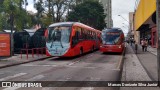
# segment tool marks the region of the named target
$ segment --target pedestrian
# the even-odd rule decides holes
[[[148,40],[146,38],[144,42],[145,48],[144,47],[146,53],[148,45]]]
[[[142,50],[144,53],[145,44],[145,40],[143,38],[141,41]]]
[[[129,44],[129,40],[127,40],[128,45]]]
[[[133,40],[131,38],[130,42],[132,47]]]
[[[138,46],[136,41],[135,43],[135,49],[137,55]]]

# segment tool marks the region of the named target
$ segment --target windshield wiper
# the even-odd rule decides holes
[[[60,42],[62,49],[63,47],[62,42],[60,38]]]
[[[52,39],[53,39],[50,47],[51,49],[53,46],[53,42],[57,40],[57,38],[56,40],[57,36],[54,36]],[[62,45],[61,36],[60,39],[60,44],[63,49],[63,43]],[[54,34],[55,35],[55,31]]]
[[[54,40],[52,40],[50,48],[52,48],[53,44],[53,43],[55,40],[55,36],[51,38]],[[55,32],[52,34],[55,35]]]

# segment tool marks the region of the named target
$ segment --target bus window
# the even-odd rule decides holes
[[[75,35],[72,39],[72,44],[73,46],[77,44],[78,44],[81,39],[80,36],[81,38],[81,28],[77,27],[76,27],[75,31]]]

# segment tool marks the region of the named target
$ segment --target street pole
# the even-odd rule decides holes
[[[127,22],[128,22],[129,25],[128,28],[130,32],[131,30],[130,31],[131,27],[131,23],[123,17],[121,15],[117,15],[119,16]]]
[[[156,9],[157,23],[158,39],[158,43],[157,54],[157,60],[158,74],[158,84],[160,88],[160,0],[156,0],[157,9]]]
[[[13,30],[14,24],[13,26],[14,18],[13,11],[10,16],[10,20],[11,28],[11,56],[15,55],[14,54],[14,45],[13,34]]]

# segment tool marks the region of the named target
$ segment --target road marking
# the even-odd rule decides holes
[[[28,64],[26,65],[20,65],[23,66],[39,66],[50,67],[50,66],[55,67],[59,65],[35,65],[29,64],[31,65]]]
[[[0,81],[4,81],[14,78],[28,74],[26,73],[18,73],[20,74],[16,74],[12,76],[5,77],[0,79]]]
[[[91,67],[79,66],[67,66],[67,65],[64,67],[76,68],[81,68],[92,69],[96,69],[98,67]]]
[[[3,89],[4,90],[15,90],[20,88],[18,87],[11,87]]]
[[[122,64],[123,56],[124,55],[122,55],[119,61],[116,69],[119,70],[120,70],[121,64]]]
[[[41,89],[43,90],[54,90],[58,87],[45,87],[43,88]]]
[[[5,73],[0,73],[0,75],[4,74]]]
[[[22,76],[28,74],[26,73],[18,73],[20,74],[16,74],[12,76],[10,76],[0,79],[0,81],[4,81],[17,77]],[[3,89],[4,90],[15,90],[21,88],[19,87],[11,87]]]
[[[67,78],[56,80],[59,81],[68,81],[72,78],[67,77],[69,78]]]
[[[79,62],[81,61],[79,60],[68,64],[66,64],[70,66]]]
[[[42,79],[44,76],[45,75],[38,75],[36,76],[26,80],[24,81],[34,81]]]
[[[83,87],[79,90],[94,90],[94,88],[92,87]]]
[[[80,57],[79,60],[68,64],[66,64],[70,66],[79,62],[83,59],[87,59],[92,56],[94,56],[92,55],[96,52],[89,54],[90,55]]]
[[[88,56],[86,57],[88,58],[93,56],[93,54],[92,54]]]
[[[25,66],[37,66],[44,67],[42,66],[47,67],[64,67],[77,68],[81,68],[94,69],[98,67],[89,67],[77,66],[71,66],[74,64],[78,62],[73,62],[75,63],[71,63],[67,65],[22,65]]]

